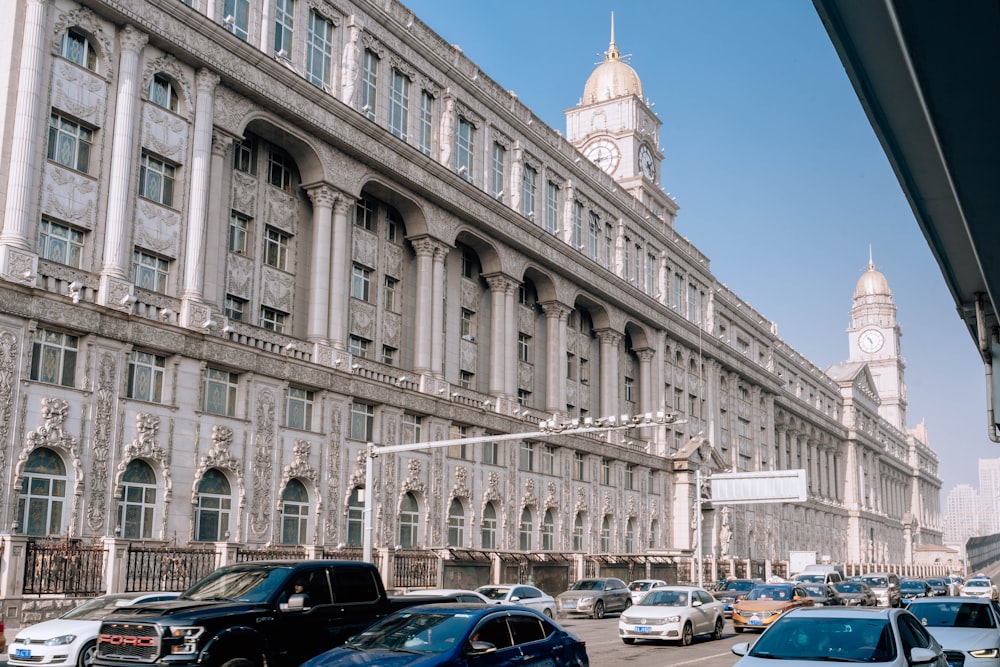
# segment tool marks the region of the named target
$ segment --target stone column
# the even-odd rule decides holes
[[[43,136],[38,127],[48,115],[48,110],[42,111],[47,93],[47,81],[43,73],[47,55],[47,35],[46,18],[47,0],[25,0],[23,40],[18,71],[16,105],[12,118],[10,161],[6,170],[7,184],[2,230],[0,234],[0,274],[20,275],[27,271],[34,272],[33,239],[29,241],[29,228],[33,228],[35,221],[32,202],[37,195],[38,186],[36,182],[44,156],[43,152],[37,149],[36,139]]]
[[[489,394],[496,396],[504,396],[507,387],[506,376],[507,367],[505,358],[509,355],[516,355],[516,351],[510,349],[512,343],[506,338],[507,330],[505,325],[506,313],[506,293],[511,281],[505,276],[498,274],[493,274],[485,278],[490,289],[491,303],[490,342],[490,363]]]
[[[601,373],[600,382],[600,392],[601,402],[599,415],[603,417],[620,414],[619,390],[619,344],[623,338],[622,334],[610,329],[604,329],[596,332],[600,342],[600,369]]]
[[[419,373],[428,374],[433,372],[432,361],[432,354],[434,278],[434,256],[437,245],[429,236],[411,240],[416,254],[416,289],[417,301],[415,305],[414,320],[416,340],[414,356],[414,370]]]
[[[305,188],[313,206],[311,261],[307,339],[314,343],[324,343],[330,341],[328,331],[331,284],[330,276],[331,272],[332,208],[337,198],[337,192],[327,184],[321,183]]]
[[[210,180],[211,168],[213,119],[214,113],[214,91],[220,80],[218,75],[202,67],[196,74],[196,97],[192,156],[190,174],[190,191],[186,240],[184,275],[182,298],[185,302],[201,302],[203,298],[203,281],[208,220],[207,215],[211,184]]]
[[[445,269],[444,265],[447,250],[441,243],[435,243],[432,261],[431,328],[431,372],[434,377],[443,378],[444,320],[444,311],[445,295],[444,291],[445,279]]]
[[[647,413],[656,412],[653,408],[654,403],[652,393],[652,362],[656,357],[655,350],[651,348],[645,348],[647,349],[635,350],[640,363],[640,373],[639,384],[640,400],[638,404],[640,413]],[[704,414],[699,414],[699,418],[704,418]]]
[[[545,410],[551,414],[562,416],[566,411],[567,355],[567,337],[566,324],[571,308],[556,301],[551,301],[540,304],[546,317],[547,350],[546,355],[546,378],[547,394],[545,400]]]
[[[129,195],[133,181],[135,149],[135,130],[139,97],[139,56],[149,36],[137,30],[129,24],[118,33],[121,50],[118,73],[118,82],[111,156],[108,179],[109,186],[105,241],[103,256],[101,297],[105,304],[110,291],[105,286],[106,279],[129,280],[132,209]]]
[[[342,351],[347,349],[348,326],[347,318],[351,279],[350,269],[351,243],[349,229],[348,214],[356,202],[340,194],[333,205],[333,240],[329,295],[329,321],[326,334],[332,346],[336,349]],[[420,293],[418,278],[418,295]]]
[[[518,372],[518,320],[516,292],[518,285],[515,281],[509,280],[504,295],[505,312],[504,321],[506,328],[506,334],[505,338],[507,346],[505,377],[505,395],[512,400],[517,398]]]

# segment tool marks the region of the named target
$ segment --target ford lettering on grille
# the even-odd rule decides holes
[[[102,625],[98,640],[98,656],[103,657],[138,662],[152,662],[158,657],[160,646],[160,636],[156,625],[124,623],[108,623]]]

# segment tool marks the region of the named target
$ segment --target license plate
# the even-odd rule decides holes
[[[18,658],[27,659],[31,657],[31,651],[27,649],[14,649],[14,657]]]
[[[634,631],[637,633],[651,633],[652,631],[651,626],[635,626]],[[949,667],[953,667],[951,664]]]
[[[761,626],[763,621],[759,618],[754,617],[754,618],[749,619],[748,624],[754,626]]]
[[[576,606],[575,602],[565,602],[564,604],[564,608],[568,609],[572,609]]]

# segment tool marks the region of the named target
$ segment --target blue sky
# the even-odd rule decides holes
[[[681,207],[675,228],[710,258],[713,274],[777,326],[779,336],[822,368],[847,360],[851,297],[872,250],[875,264],[888,280],[898,311],[908,393],[908,426],[926,421],[930,443],[939,456],[943,503],[948,491],[959,482],[978,486],[977,459],[1000,457],[1000,447],[987,440],[984,368],[903,194],[811,2],[804,0],[677,0],[606,2],[597,0],[403,0],[418,18],[463,52],[500,85],[511,90],[552,128],[565,132],[565,110],[578,104],[585,82],[609,45],[611,13],[615,14],[616,43],[640,77],[645,93],[663,123],[659,140],[665,154],[662,184]]]

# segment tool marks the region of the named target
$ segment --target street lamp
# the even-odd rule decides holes
[[[669,414],[662,412],[595,418],[574,419],[561,421],[556,418],[542,421],[538,424],[538,431],[473,437],[394,445],[379,446],[369,441],[366,450],[365,491],[363,501],[363,561],[372,562],[372,555],[374,462],[380,454],[429,449],[456,445],[561,435],[579,434],[597,432],[608,432],[628,429],[670,425],[680,423],[678,413]]]

